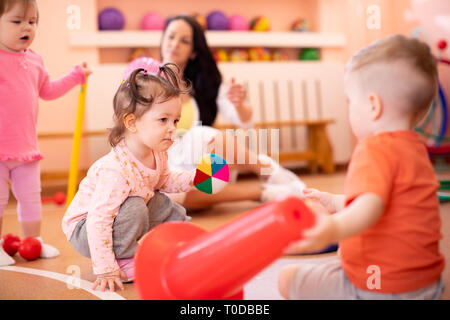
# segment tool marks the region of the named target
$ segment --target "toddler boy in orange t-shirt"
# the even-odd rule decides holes
[[[281,270],[278,281],[280,293],[287,299],[438,299],[444,286],[439,278],[444,267],[444,258],[439,251],[440,229],[439,203],[437,193],[438,183],[424,145],[413,130],[414,124],[426,114],[437,90],[437,75],[436,62],[427,44],[397,34],[375,42],[356,53],[346,66],[344,85],[349,107],[350,124],[358,142],[352,155],[345,183],[345,195],[336,195],[312,189],[305,189],[305,198],[320,203],[328,212],[315,210],[319,221],[315,227],[303,233],[304,239],[290,246],[287,251],[291,253],[308,252],[318,250],[339,241],[339,253],[336,258],[323,263],[288,266]]]

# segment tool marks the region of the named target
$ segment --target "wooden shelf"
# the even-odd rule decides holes
[[[206,35],[209,46],[214,47],[258,47],[291,48],[312,47],[316,48],[335,47],[342,47],[346,45],[346,37],[342,34],[331,34],[308,32],[266,32],[232,31],[206,31]],[[108,31],[86,32],[74,32],[70,33],[70,45],[76,47],[118,48],[135,47],[159,47],[162,35],[162,31]]]

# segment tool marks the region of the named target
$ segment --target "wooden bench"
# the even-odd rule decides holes
[[[219,65],[225,81],[233,77],[239,82],[245,85],[247,92],[247,103],[253,107],[254,128],[279,128],[280,137],[279,162],[296,162],[305,160],[310,171],[315,173],[319,169],[327,173],[335,172],[335,154],[337,150],[339,162],[348,161],[351,149],[339,144],[344,143],[351,147],[350,132],[346,115],[347,113],[343,91],[343,66],[339,64],[312,62],[297,62],[269,63],[226,63]],[[221,117],[214,126],[221,129],[233,127]],[[335,136],[330,139],[329,130],[332,125],[331,132]]]
[[[307,136],[308,138],[306,150],[288,151],[281,150],[276,156],[281,163],[302,160],[306,160],[308,169],[309,171],[314,173],[318,171],[319,167],[326,173],[331,173],[335,172],[335,165],[333,155],[333,150],[327,132],[327,125],[335,121],[332,119],[325,119],[321,120],[285,121],[261,122],[254,124],[253,128],[258,129],[273,129],[288,128],[293,129],[300,126],[305,126],[307,131]],[[214,127],[221,130],[232,129],[237,129],[237,127],[230,124],[223,123],[219,124],[215,124]]]

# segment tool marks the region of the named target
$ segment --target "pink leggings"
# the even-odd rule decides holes
[[[0,219],[3,215],[3,212],[8,202],[9,194],[9,189],[8,182],[11,181],[12,191],[18,202],[17,208],[19,221],[37,221],[41,220],[41,209],[42,207],[40,193],[41,193],[40,174],[40,166],[39,161],[23,162],[12,160],[7,161],[0,161]]]

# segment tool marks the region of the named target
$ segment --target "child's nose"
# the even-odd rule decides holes
[[[24,23],[23,30],[28,31],[30,31],[32,29],[32,25],[29,23]]]

